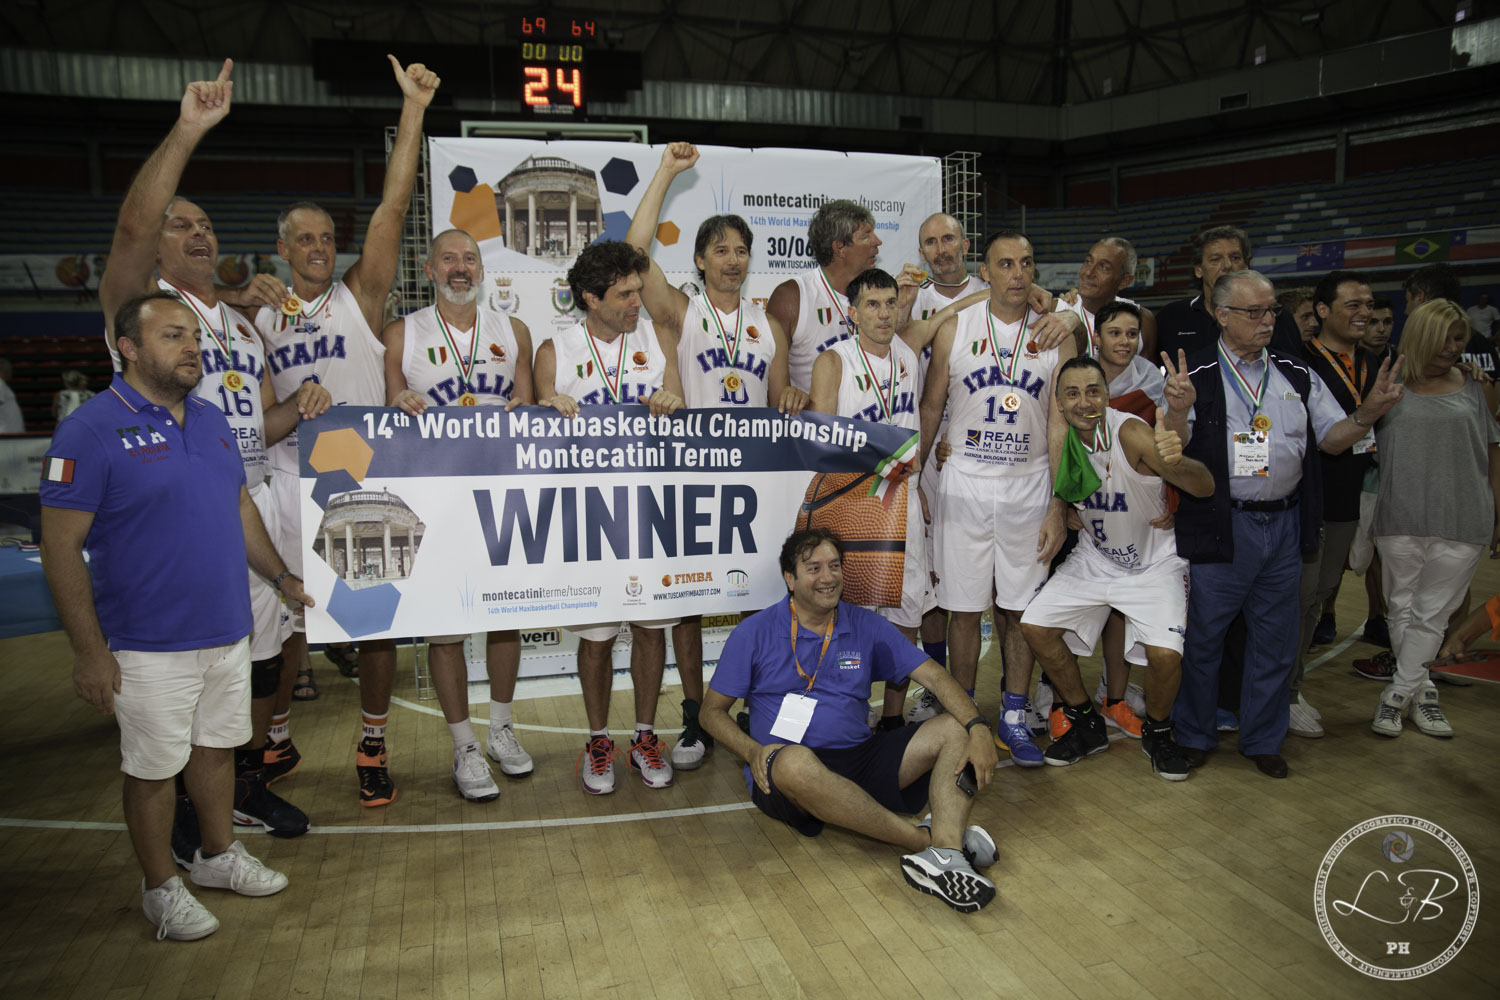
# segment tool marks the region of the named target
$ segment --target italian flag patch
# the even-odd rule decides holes
[[[44,460],[42,481],[67,484],[71,484],[74,479],[75,462],[71,459],[56,457],[48,457]]]

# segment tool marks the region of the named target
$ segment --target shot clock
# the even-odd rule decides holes
[[[563,118],[580,117],[586,113],[590,85],[585,52],[596,40],[597,25],[593,19],[577,17],[555,11],[519,16],[515,24],[515,36],[520,42],[520,70],[519,95],[523,115],[534,117]]]

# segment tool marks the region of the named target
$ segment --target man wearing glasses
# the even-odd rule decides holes
[[[1167,427],[1188,442],[1183,454],[1206,464],[1215,477],[1215,494],[1202,499],[1182,494],[1176,517],[1177,552],[1190,561],[1190,592],[1181,685],[1174,712],[1178,742],[1190,766],[1201,766],[1217,742],[1215,711],[1226,629],[1242,611],[1246,622],[1244,669],[1241,686],[1239,750],[1269,777],[1284,778],[1289,770],[1279,752],[1288,728],[1287,691],[1297,652],[1301,553],[1316,551],[1323,510],[1316,451],[1306,446],[1310,440],[1331,455],[1350,449],[1402,396],[1387,364],[1382,364],[1375,383],[1348,417],[1322,382],[1299,361],[1268,348],[1279,309],[1271,282],[1255,271],[1239,270],[1220,275],[1210,292],[1213,313],[1221,331],[1218,341],[1188,364],[1197,399],[1191,413],[1168,412]]]

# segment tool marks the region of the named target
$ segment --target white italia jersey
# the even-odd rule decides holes
[[[554,388],[556,393],[570,396],[582,405],[641,403],[663,387],[666,363],[651,323],[642,317],[636,329],[607,344],[592,338],[587,332],[585,323],[581,322],[553,337],[556,365]],[[614,386],[618,368],[618,398],[614,397],[606,382]]]
[[[837,415],[854,419],[875,422],[888,422],[898,427],[914,430],[920,429],[917,386],[917,360],[910,348],[898,338],[893,338],[887,358],[879,358],[862,351],[857,338],[851,338],[832,347],[842,361],[842,374],[837,399]],[[883,399],[889,400],[890,412],[888,420]]]
[[[768,378],[777,347],[767,316],[762,308],[742,297],[736,314],[724,314],[699,294],[691,297],[684,318],[677,359],[686,405],[692,408],[705,408],[738,406],[767,407],[769,397]],[[725,339],[733,346],[736,330],[740,331],[738,351],[732,362],[724,346]],[[720,328],[710,311],[716,315],[725,337],[721,341]]]
[[[237,311],[222,302],[212,308],[184,290],[159,279],[159,287],[182,297],[198,316],[203,375],[192,393],[220,409],[229,423],[237,442],[249,487],[263,484],[270,471],[267,455],[261,385],[266,373],[266,360],[263,347],[249,321]]]
[[[385,404],[384,345],[368,325],[353,294],[342,281],[334,281],[326,297],[303,303],[304,312],[290,319],[277,309],[262,307],[256,317],[256,326],[264,340],[272,387],[278,402],[294,394],[305,380],[315,379],[330,393],[333,405],[381,406]],[[294,477],[299,475],[297,433],[295,429],[270,449],[271,467]]]
[[[816,266],[793,277],[799,286],[799,308],[795,330],[790,343],[789,360],[790,384],[800,389],[810,392],[812,368],[818,354],[851,336],[852,328],[847,324],[848,301],[842,292],[833,289],[825,281],[820,267]]]
[[[1087,334],[1088,353],[1090,357],[1098,358],[1099,348],[1096,327],[1095,314],[1085,309],[1080,295],[1078,301],[1071,304],[1059,297],[1056,302],[1055,311],[1060,312],[1067,311],[1072,312],[1079,316],[1083,321]],[[1115,301],[1139,306],[1136,302],[1127,298],[1117,296]]]
[[[1089,453],[1090,461],[1101,482],[1099,489],[1083,502],[1075,505],[1084,526],[1080,534],[1089,544],[1079,544],[1079,549],[1092,555],[1092,563],[1106,562],[1116,570],[1143,571],[1176,557],[1175,532],[1154,527],[1149,523],[1166,512],[1165,483],[1160,477],[1144,475],[1132,468],[1119,437],[1120,428],[1130,421],[1145,423],[1135,416],[1115,409],[1106,409],[1103,426],[1109,429],[1107,443],[1097,431],[1093,441],[1085,441],[1085,448],[1097,448]]]
[[[936,283],[924,285],[918,289],[911,313],[913,319],[926,320],[943,308],[966,296],[990,288],[989,284],[978,277],[970,275],[951,297],[944,295]]]
[[[461,354],[458,358],[440,324],[436,304],[409,314],[404,320],[404,350],[402,372],[409,388],[426,396],[432,405],[505,405],[513,397],[519,348],[510,319],[506,314],[482,305],[476,311],[477,330],[473,327],[461,330],[450,325],[448,331]],[[464,380],[461,366],[468,367],[468,377]],[[465,394],[475,398],[465,403]]]
[[[987,300],[960,312],[949,358],[948,439],[953,453],[941,472],[945,475],[988,477],[1030,476],[1049,467],[1046,431],[1051,375],[1059,361],[1056,348],[1034,353],[1027,350],[1029,334],[1023,326],[1034,319],[1029,313],[1015,323],[1005,323],[991,316]]]

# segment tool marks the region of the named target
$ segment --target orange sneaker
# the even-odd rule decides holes
[[[1107,725],[1121,730],[1129,737],[1135,739],[1141,739],[1143,722],[1126,701],[1123,700],[1112,706],[1108,706],[1106,702],[1099,705],[1099,710]]]
[[[1049,715],[1048,726],[1050,739],[1054,741],[1061,739],[1071,726],[1071,721],[1066,717],[1061,702],[1056,702]]]

